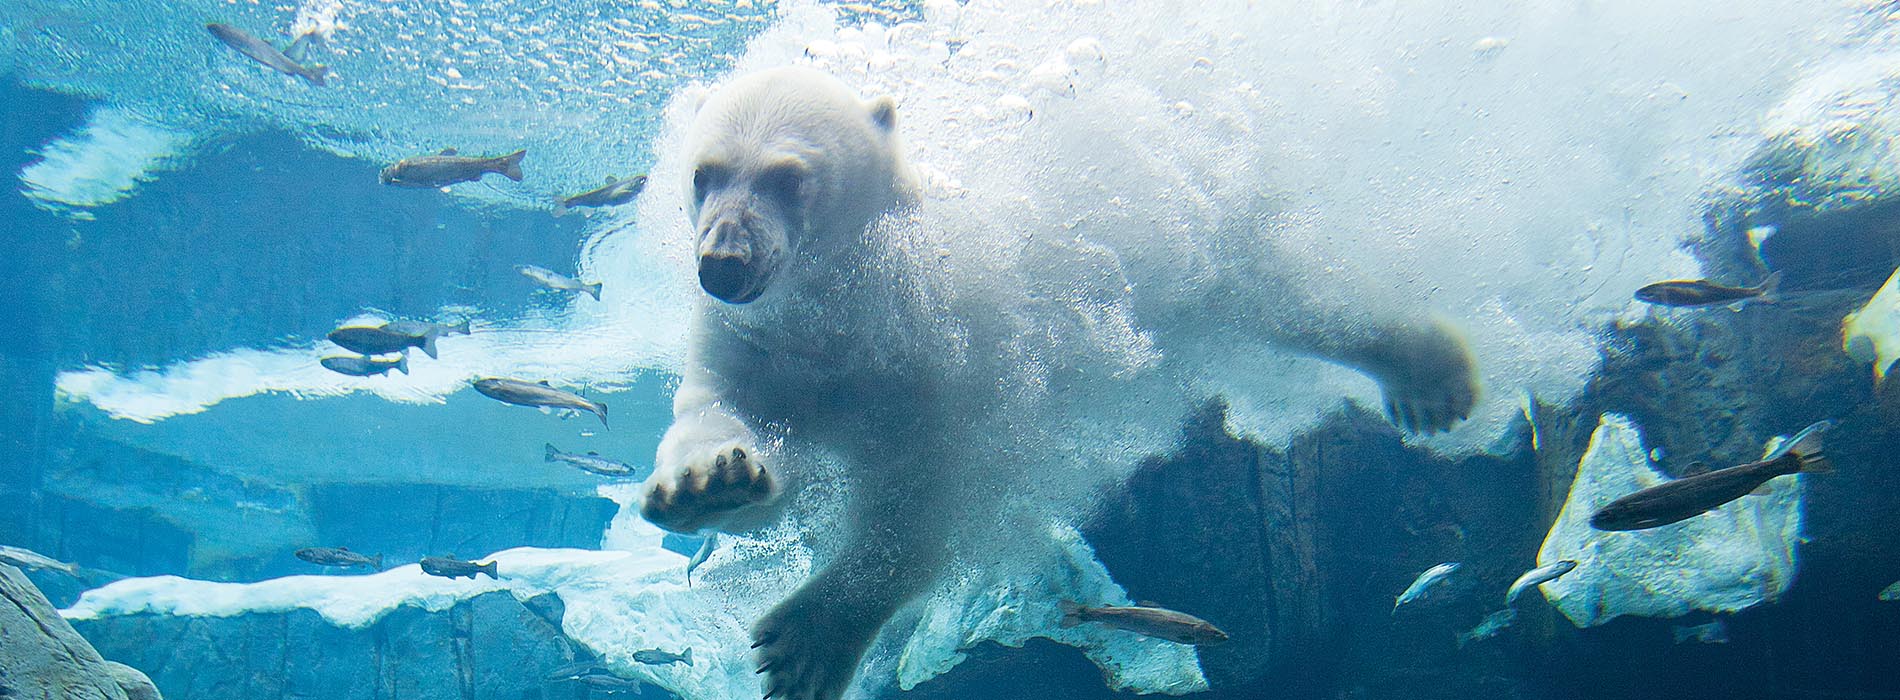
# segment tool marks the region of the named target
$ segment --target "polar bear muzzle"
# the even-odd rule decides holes
[[[714,221],[701,238],[698,261],[698,277],[701,287],[710,295],[727,303],[744,304],[755,300],[764,292],[768,269],[763,256],[759,254],[750,230],[739,221],[723,217]]]

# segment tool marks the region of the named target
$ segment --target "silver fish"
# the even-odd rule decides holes
[[[362,566],[380,571],[384,568],[382,554],[372,557],[353,552],[345,548],[312,547],[297,550],[294,555],[307,562],[321,566],[346,568]]]
[[[1228,640],[1227,634],[1210,623],[1188,614],[1149,605],[1087,607],[1068,601],[1062,601],[1060,627],[1066,629],[1088,622],[1095,622],[1117,629],[1181,644],[1198,646],[1216,644]]]
[[[399,371],[406,375],[409,374],[406,354],[392,361],[378,360],[367,357],[351,355],[321,357],[320,363],[323,367],[342,374],[361,377],[384,375],[393,370]]]
[[[545,268],[532,265],[517,265],[516,270],[523,275],[537,282],[546,288],[559,291],[581,291],[593,297],[596,301],[600,301],[601,283],[588,284]]]
[[[550,442],[545,446],[545,462],[563,462],[588,472],[610,477],[632,477],[638,472],[630,465],[602,457],[595,452],[590,452],[583,454],[563,452],[554,447]]]
[[[269,44],[229,25],[218,23],[209,23],[205,28],[219,41],[261,64],[286,75],[296,76],[316,86],[325,86],[331,74],[329,67],[318,64],[303,65],[299,63],[311,42],[316,41],[314,33],[307,33],[298,37],[286,51],[280,51]]]
[[[0,545],[0,562],[23,569],[38,569],[58,571],[71,576],[78,576],[78,565],[59,561],[24,548]]]
[[[554,212],[557,217],[565,215],[571,207],[603,207],[623,205],[633,200],[644,188],[648,179],[647,175],[641,174],[624,179],[617,179],[610,176],[604,185],[593,190],[566,197],[557,197]]]
[[[1423,598],[1429,594],[1433,587],[1444,581],[1461,566],[1459,562],[1448,562],[1436,565],[1422,573],[1395,599],[1394,612],[1401,606]]]
[[[425,557],[418,563],[424,573],[435,576],[453,579],[464,576],[472,580],[477,578],[477,574],[486,574],[492,579],[498,579],[497,563],[492,561],[485,564],[445,557]]]
[[[1517,614],[1515,608],[1506,608],[1490,614],[1472,629],[1459,635],[1457,641],[1458,647],[1462,648],[1470,643],[1489,639],[1496,636],[1514,623]]]
[[[557,668],[549,672],[544,678],[549,681],[557,681],[576,680],[593,673],[611,673],[597,661],[577,661]]]
[[[1721,619],[1704,624],[1692,626],[1671,626],[1675,645],[1687,642],[1694,642],[1704,644],[1727,644],[1729,639],[1725,623]]]
[[[611,693],[639,690],[642,685],[640,681],[622,678],[603,669],[600,669],[577,676],[574,679],[594,688]]]
[[[1514,606],[1516,599],[1526,590],[1561,577],[1569,573],[1577,567],[1578,562],[1571,560],[1560,560],[1554,563],[1534,568],[1524,573],[1513,582],[1507,591],[1506,606]]]
[[[438,357],[436,341],[441,337],[454,334],[469,335],[470,329],[468,320],[454,326],[423,322],[400,320],[372,326],[347,326],[336,328],[325,337],[339,346],[362,355],[369,356],[401,352],[408,347],[419,347],[431,358]]]
[[[717,533],[711,533],[706,535],[700,547],[690,559],[685,570],[686,580],[690,588],[692,581],[691,576],[693,571],[706,561],[716,549],[718,541]]]
[[[642,664],[663,666],[678,663],[682,663],[689,667],[693,665],[692,650],[689,646],[680,654],[674,654],[657,649],[653,649],[636,651],[633,655],[633,660]]]
[[[386,167],[378,177],[382,184],[403,187],[428,189],[445,187],[456,183],[477,181],[489,173],[497,173],[517,182],[523,179],[520,165],[526,153],[525,149],[497,157],[466,157],[457,155],[456,149],[448,148],[435,155],[411,157]]]
[[[505,378],[485,378],[472,383],[479,393],[502,402],[516,405],[588,411],[597,415],[605,428],[607,425],[607,408],[605,404],[568,392],[552,388],[545,380],[537,383]]]

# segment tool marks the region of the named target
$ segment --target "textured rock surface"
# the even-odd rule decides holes
[[[542,680],[545,672],[575,659],[573,646],[558,628],[562,607],[557,597],[544,596],[522,603],[506,592],[483,594],[437,614],[406,606],[361,629],[340,628],[308,610],[217,618],[187,618],[140,615],[79,622],[80,629],[113,655],[150,672],[154,681],[169,697],[199,700],[270,700],[298,698],[333,700],[510,700],[586,697],[585,689],[571,684],[550,684]]]
[[[109,663],[58,614],[19,569],[0,564],[0,638],[0,684],[8,689],[7,698],[19,700],[157,700],[158,694],[137,670]]]

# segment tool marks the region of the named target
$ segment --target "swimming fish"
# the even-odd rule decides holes
[[[1516,579],[1507,591],[1506,600],[1506,606],[1515,606],[1515,601],[1524,591],[1566,575],[1577,567],[1578,562],[1571,560],[1560,560],[1551,564],[1534,568],[1526,572]]]
[[[608,692],[622,692],[640,689],[641,681],[622,678],[604,669],[597,669],[572,678],[589,686]]]
[[[624,179],[617,179],[610,176],[603,186],[589,191],[565,197],[557,197],[554,213],[557,217],[565,215],[571,207],[603,207],[623,205],[631,201],[643,190],[648,178],[644,173]]]
[[[393,369],[407,375],[409,371],[406,356],[400,356],[394,361],[378,360],[362,356],[348,355],[322,357],[320,363],[323,367],[342,374],[361,377],[366,377],[386,374]]]
[[[692,582],[691,578],[692,572],[707,560],[717,547],[718,539],[716,532],[706,535],[701,545],[689,560],[685,568],[686,581],[690,587]]]
[[[441,337],[452,334],[468,335],[471,331],[466,320],[454,326],[414,321],[393,321],[374,326],[346,326],[335,329],[326,336],[330,341],[350,351],[369,356],[401,352],[407,347],[418,347],[431,358],[438,358],[436,341]]]
[[[1589,522],[1594,529],[1608,531],[1622,531],[1648,529],[1677,522],[1703,513],[1748,495],[1772,478],[1803,472],[1826,472],[1831,470],[1822,456],[1823,436],[1834,424],[1824,420],[1811,425],[1791,439],[1784,441],[1760,461],[1677,479],[1618,498],[1596,511]]]
[[[1722,619],[1703,624],[1692,626],[1672,626],[1672,630],[1675,644],[1681,644],[1691,641],[1704,644],[1724,644],[1729,642],[1726,626]]]
[[[78,567],[74,564],[59,561],[24,548],[0,545],[0,563],[30,570],[52,570],[61,572],[71,576],[78,576]]]
[[[577,661],[557,668],[549,672],[544,678],[549,681],[577,680],[591,673],[611,673],[597,661]]]
[[[554,447],[550,442],[545,445],[545,462],[563,462],[588,472],[609,477],[630,477],[637,473],[635,468],[627,464],[599,456],[597,452],[590,452],[583,454],[563,452]]]
[[[284,74],[299,77],[316,86],[325,86],[332,72],[328,67],[318,64],[300,65],[301,60],[311,42],[316,40],[314,32],[301,35],[284,51],[280,51],[271,45],[232,26],[220,23],[208,23],[205,28],[219,41],[263,65]]]
[[[642,664],[663,666],[681,662],[689,667],[693,665],[692,650],[689,646],[682,654],[674,654],[657,649],[652,649],[636,651],[633,655],[633,660]]]
[[[420,156],[404,159],[383,169],[378,180],[385,185],[415,188],[439,188],[458,183],[478,181],[487,173],[496,173],[517,182],[524,179],[520,166],[526,152],[524,148],[500,157],[466,157],[457,155],[456,149],[448,148],[435,155]]]
[[[504,378],[486,378],[472,382],[475,389],[484,395],[502,402],[516,405],[588,411],[598,416],[605,428],[607,425],[607,408],[605,404],[568,392],[552,388],[545,380],[536,383]]]
[[[492,579],[498,579],[497,570],[497,563],[492,561],[486,564],[478,564],[474,562],[442,557],[425,557],[419,563],[421,569],[425,574],[453,579],[464,576],[474,580],[478,573],[487,575]]]
[[[1880,600],[1887,601],[1900,601],[1900,581],[1897,581],[1883,590],[1878,596]]]
[[[360,566],[380,571],[384,568],[382,554],[371,557],[356,553],[344,548],[313,547],[296,550],[295,556],[307,562],[322,566],[347,568]]]
[[[1439,564],[1428,569],[1422,573],[1395,599],[1394,612],[1402,605],[1413,602],[1427,596],[1433,587],[1444,581],[1461,566],[1459,562],[1448,562]]]
[[[1069,601],[1062,601],[1060,627],[1066,629],[1088,622],[1100,623],[1113,628],[1180,644],[1198,646],[1217,644],[1229,639],[1225,633],[1210,623],[1185,613],[1152,606],[1112,606],[1088,607]]]
[[[1494,637],[1513,624],[1517,613],[1515,608],[1506,608],[1490,614],[1472,629],[1459,635],[1457,639],[1458,648],[1463,648],[1469,643],[1486,640]]]
[[[546,288],[561,291],[581,291],[593,297],[596,301],[600,301],[601,283],[586,284],[577,279],[560,274],[547,269],[532,265],[517,265],[516,270],[523,275],[539,283]]]
[[[1676,280],[1653,283],[1638,289],[1634,295],[1636,300],[1663,306],[1695,308],[1724,305],[1764,297],[1771,297],[1781,281],[1781,272],[1775,272],[1767,277],[1761,284],[1753,287],[1730,287],[1703,280]]]

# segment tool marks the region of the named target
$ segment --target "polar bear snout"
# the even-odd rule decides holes
[[[732,304],[744,304],[755,300],[764,292],[766,272],[763,256],[758,254],[747,227],[733,219],[723,218],[716,221],[701,238],[698,263],[698,277],[702,288],[713,297]]]

